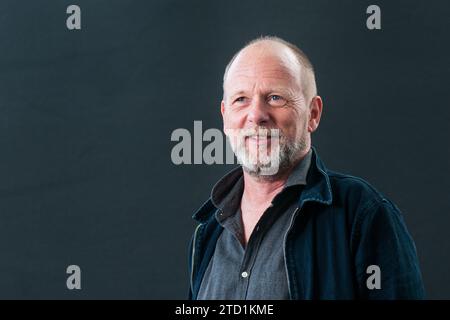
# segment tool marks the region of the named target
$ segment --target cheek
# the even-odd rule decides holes
[[[279,114],[277,118],[277,126],[281,129],[284,134],[290,138],[294,138],[302,131],[304,131],[304,127],[305,117],[300,114],[294,111],[284,112],[283,114]]]
[[[224,111],[223,115],[223,119],[224,127],[226,128],[230,128],[230,117],[229,112],[225,111]]]
[[[236,112],[225,111],[223,116],[224,126],[224,127],[232,129],[234,128],[238,128],[240,127],[242,122],[243,122],[243,116]]]
[[[307,132],[307,124],[308,126],[307,116],[306,112],[303,113],[291,112],[288,117],[282,119],[278,126],[289,141],[296,141],[302,138]]]

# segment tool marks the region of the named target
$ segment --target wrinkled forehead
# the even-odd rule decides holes
[[[229,68],[224,84],[225,91],[240,89],[245,90],[245,86],[252,87],[256,85],[279,86],[290,86],[297,87],[291,89],[301,89],[301,66],[293,52],[289,48],[278,46],[264,46],[257,46],[246,48],[242,51],[238,55]]]

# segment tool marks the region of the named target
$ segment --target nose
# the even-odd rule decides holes
[[[268,107],[265,102],[265,100],[258,97],[253,99],[251,104],[248,110],[247,119],[247,121],[253,124],[254,125],[267,125],[270,119]]]

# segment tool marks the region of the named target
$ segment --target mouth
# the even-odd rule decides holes
[[[247,144],[248,143],[249,143],[253,145],[265,145],[269,146],[271,139],[271,137],[270,136],[262,135],[253,135],[251,136],[247,136],[245,139]]]

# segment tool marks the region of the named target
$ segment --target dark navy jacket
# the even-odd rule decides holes
[[[284,254],[288,280],[290,299],[419,299],[424,297],[424,290],[415,245],[407,229],[400,211],[395,205],[362,179],[333,172],[326,169],[313,147],[313,154],[305,188],[299,195],[298,208],[293,216],[289,230],[284,236]],[[189,269],[191,277],[189,299],[196,299],[204,273],[213,254],[217,240],[223,229],[214,217],[216,209],[209,199],[192,217],[199,222],[190,244]],[[367,281],[373,284],[374,270],[367,267],[374,265],[378,266],[381,278],[381,289],[368,289]]]

